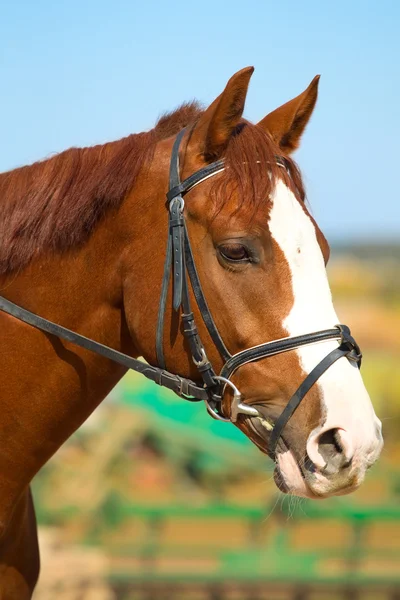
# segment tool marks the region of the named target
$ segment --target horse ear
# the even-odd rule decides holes
[[[235,128],[238,124],[242,116],[249,83],[254,67],[247,67],[234,74],[230,79],[221,95],[217,97],[200,118],[193,131],[190,141],[190,146],[194,146],[200,154],[202,154],[207,161],[214,160],[220,157],[224,151]]]
[[[318,92],[318,86],[320,75],[316,75],[306,90],[296,97],[267,115],[267,116],[257,124],[268,132],[284,153],[291,154],[299,145],[301,136],[310,118],[316,103]]]

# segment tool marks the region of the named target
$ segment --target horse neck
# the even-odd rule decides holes
[[[164,152],[156,154],[150,169],[139,176],[131,192],[118,209],[108,212],[84,245],[62,253],[48,252],[36,257],[23,271],[0,279],[0,293],[12,301],[43,317],[132,356],[144,355],[142,344],[136,341],[148,335],[154,342],[156,315],[148,314],[147,305],[157,307],[162,274],[162,254],[159,250],[160,237],[154,234],[161,230],[166,232],[166,213],[163,199],[168,176],[168,156]],[[0,395],[0,489],[6,486],[9,491],[7,502],[0,501],[0,518],[7,513],[35,474],[60,446],[86,419],[125,373],[124,368],[100,356],[45,334],[5,314],[0,312],[0,354],[0,380],[5,382]],[[157,273],[148,269],[146,258],[150,259],[157,254]],[[139,327],[146,322],[145,331]]]
[[[4,432],[3,443],[7,443],[7,431],[12,432],[12,443],[21,455],[21,476],[17,483],[26,485],[35,473],[70,435],[76,430],[125,373],[123,368],[97,355],[47,335],[1,312],[0,317],[0,351],[3,358],[0,365],[0,378],[4,383],[0,398],[0,411],[4,416],[0,430]],[[20,275],[12,274],[1,284],[2,294],[14,302],[46,318],[115,348],[135,354],[124,320],[122,306],[122,290],[119,260],[121,253],[121,242],[118,235],[118,226],[109,215],[83,247],[62,255],[44,255],[37,258]],[[3,472],[9,472],[0,457],[0,487]],[[18,413],[18,427],[13,415]],[[0,445],[0,454],[6,459]]]
[[[122,290],[118,259],[120,248],[117,229],[112,218],[107,217],[83,246],[63,253],[46,252],[38,256],[20,273],[11,273],[2,283],[1,287],[5,296],[16,303],[48,319],[103,342],[113,343],[117,348],[121,346],[120,327],[115,327],[116,323],[121,323]],[[25,330],[31,333],[38,337],[34,330]]]
[[[167,218],[164,203],[164,197],[168,174],[169,146],[161,143],[157,149],[150,165],[138,174],[133,188],[117,210],[110,209],[84,244],[64,252],[45,251],[40,254],[23,270],[0,278],[0,289],[8,299],[47,319],[123,352],[136,356],[143,353],[133,340],[140,339],[140,331],[135,328],[135,313],[143,316],[143,301],[147,295],[146,280],[152,285],[153,275],[161,285],[162,261],[159,260],[160,274],[147,271],[144,256],[163,256],[159,249],[159,239],[154,234]],[[47,336],[0,313],[4,326],[16,330],[15,346],[22,346],[21,338],[40,346],[40,350],[50,361],[54,352]],[[71,352],[80,355],[86,370],[99,370],[96,365],[101,365],[100,371],[112,371],[121,377],[121,369],[111,363],[112,369],[104,369],[104,363],[111,364],[99,356],[69,345]],[[130,303],[130,320],[126,319],[126,302]],[[156,317],[149,324],[155,331]],[[20,356],[24,355],[25,348],[21,347]],[[141,285],[135,285],[139,278]]]

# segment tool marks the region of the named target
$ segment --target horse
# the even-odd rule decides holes
[[[367,469],[377,460],[382,447],[381,427],[359,372],[361,354],[347,327],[340,325],[334,309],[325,268],[330,248],[308,207],[300,171],[290,155],[297,148],[317,101],[319,76],[315,77],[306,90],[253,125],[242,116],[253,67],[248,67],[232,75],[223,91],[205,110],[195,101],[162,116],[152,130],[94,147],[72,148],[50,158],[0,175],[0,261],[1,307],[0,540],[0,597],[6,600],[31,599],[39,572],[39,555],[34,508],[30,488],[32,478],[66,440],[81,425],[131,367],[180,394],[182,398],[203,400],[212,417],[232,421],[265,453],[276,459],[275,481],[283,492],[316,499],[352,492],[362,483]]]

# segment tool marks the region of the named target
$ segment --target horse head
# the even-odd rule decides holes
[[[152,162],[139,184],[146,204],[135,208],[144,236],[140,256],[142,275],[126,285],[125,308],[130,329],[144,357],[152,364],[159,362],[154,335],[157,307],[149,307],[160,296],[167,225],[164,199],[168,186],[168,169],[174,143],[179,162],[180,181],[198,172],[204,175],[198,184],[187,189],[182,209],[193,259],[206,303],[228,356],[239,356],[248,349],[322,330],[334,330],[339,322],[333,304],[325,267],[329,257],[329,245],[307,206],[300,172],[290,156],[297,147],[316,103],[319,77],[315,78],[303,93],[269,114],[255,126],[242,118],[248,86],[253,69],[245,68],[230,79],[221,95],[204,111],[200,111],[180,134],[182,141],[177,145],[175,135],[168,136],[168,117],[159,123],[160,140],[156,145]],[[242,403],[257,410],[244,410],[234,419],[238,427],[265,453],[271,453],[273,429],[288,402],[311,373],[316,375],[275,441],[276,483],[282,491],[314,498],[347,493],[357,488],[363,480],[367,468],[375,462],[382,448],[381,425],[375,414],[359,370],[360,354],[349,354],[331,362],[326,370],[317,373],[327,354],[338,347],[338,341],[330,338],[270,354],[257,360],[244,360],[229,372],[231,385],[225,387],[219,414],[231,418],[235,398],[232,390],[240,390]],[[174,281],[165,304],[162,343],[166,369],[198,381],[199,374],[192,360],[193,351],[184,335],[185,323],[179,305],[173,306]],[[195,321],[204,345],[205,355],[215,372],[220,372],[227,358],[203,322],[203,315],[189,285]],[[128,203],[136,196],[134,189]]]

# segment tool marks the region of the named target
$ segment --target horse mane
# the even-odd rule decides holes
[[[0,201],[2,205],[0,217],[0,274],[7,274],[23,268],[39,253],[45,250],[60,252],[83,245],[108,210],[117,209],[132,188],[140,171],[150,163],[157,142],[177,134],[182,128],[194,123],[203,112],[197,101],[184,104],[173,112],[165,114],[159,119],[154,129],[148,132],[130,135],[120,140],[90,147],[68,149],[50,158],[0,174]],[[226,168],[224,180],[213,187],[212,194],[218,211],[228,196],[226,190],[238,190],[244,206],[255,209],[270,196],[275,177],[282,168],[275,165],[276,148],[266,133],[256,126],[244,121],[232,137],[226,152]],[[303,194],[300,174],[293,161],[287,160],[291,177],[286,180]],[[265,176],[265,167],[267,163],[271,177]]]

